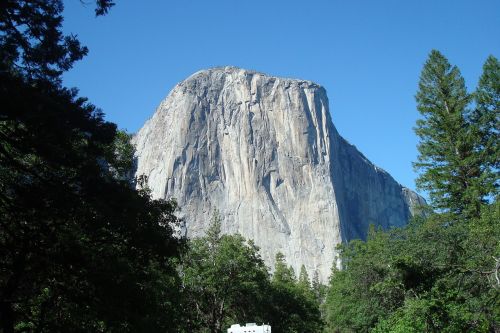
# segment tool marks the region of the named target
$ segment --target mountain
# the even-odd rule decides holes
[[[223,233],[238,233],[253,240],[260,247],[263,258],[271,266],[278,251],[282,252],[297,273],[303,263],[310,273],[317,271],[321,280],[325,282],[335,261],[337,244],[356,238],[365,238],[370,224],[387,228],[406,224],[415,207],[425,203],[421,197],[396,182],[388,173],[374,165],[355,148],[339,135],[331,119],[326,91],[321,86],[309,81],[272,77],[265,74],[233,67],[222,67],[197,72],[176,86],[132,140],[136,147],[137,167],[136,174],[148,176],[148,184],[155,198],[175,198],[181,208],[179,215],[185,219],[185,230],[189,238],[203,235],[215,208],[221,213]]]

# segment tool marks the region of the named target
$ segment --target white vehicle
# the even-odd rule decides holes
[[[271,333],[271,326],[269,325],[265,325],[259,326],[255,324],[257,323],[248,323],[244,326],[240,326],[239,324],[235,324],[231,325],[231,327],[227,329],[227,333]]]

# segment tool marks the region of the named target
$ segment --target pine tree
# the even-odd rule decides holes
[[[500,62],[494,56],[489,56],[483,67],[483,72],[474,96],[476,107],[472,115],[472,121],[475,125],[476,133],[476,149],[478,157],[482,162],[482,176],[477,187],[481,190],[480,195],[495,198],[498,194],[500,162],[500,147],[499,143],[500,127]]]
[[[221,237],[221,219],[218,210],[214,210],[209,226],[206,233],[206,239],[208,243],[209,249],[209,250],[214,251],[219,243],[220,243]]]
[[[314,273],[312,281],[312,289],[318,303],[322,303],[323,301],[325,290],[325,286],[320,283],[318,270],[315,270]]]
[[[468,215],[478,216],[480,204],[480,195],[473,195],[477,190],[473,181],[481,176],[480,161],[474,152],[475,146],[474,137],[468,120],[470,113],[468,106],[471,98],[466,89],[464,80],[456,66],[451,66],[446,58],[439,51],[433,50],[423,68],[416,97],[418,111],[423,117],[417,121],[415,132],[421,138],[418,146],[419,156],[414,166],[420,173],[417,179],[417,186],[421,189],[428,191],[432,202],[437,209],[458,214],[466,213]]]
[[[316,302],[311,289],[308,276],[304,266],[301,269],[298,280],[291,266],[287,266],[285,256],[279,252],[276,255],[275,269],[271,283],[272,289],[269,301],[271,306],[268,312],[273,329],[273,332],[301,332],[306,333],[311,332],[321,332],[322,326],[321,317],[319,309],[319,304]]]
[[[292,267],[287,267],[285,256],[281,252],[277,252],[275,259],[275,271],[273,275],[273,283],[287,285],[294,285],[296,281],[295,273]]]
[[[301,269],[299,275],[298,283],[299,287],[303,288],[305,290],[309,290],[311,287],[310,282],[307,271],[304,264],[303,266],[302,264]]]

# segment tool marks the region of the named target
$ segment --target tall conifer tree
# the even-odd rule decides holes
[[[418,111],[423,117],[417,121],[415,132],[421,138],[418,147],[419,155],[414,167],[421,173],[417,179],[417,186],[421,189],[428,191],[433,205],[438,209],[461,214],[472,206],[471,213],[477,216],[478,207],[472,198],[471,192],[473,188],[471,180],[480,177],[479,161],[474,157],[474,139],[471,133],[468,121],[468,105],[471,99],[466,89],[464,80],[456,66],[452,66],[444,56],[437,51],[433,50],[423,68],[416,97]]]
[[[500,147],[499,143],[500,127],[500,62],[493,56],[489,56],[483,67],[483,73],[479,80],[478,86],[474,95],[476,107],[472,115],[472,120],[475,125],[475,133],[477,138],[476,145],[476,149],[478,157],[482,163],[482,176],[479,183],[477,184],[479,195],[494,198],[498,195],[500,160]]]

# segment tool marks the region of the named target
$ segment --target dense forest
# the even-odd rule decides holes
[[[416,98],[420,117],[414,129],[420,140],[415,168],[419,171],[418,186],[429,194],[430,204],[405,228],[386,230],[371,229],[367,241],[355,240],[340,246],[342,269],[333,268],[328,285],[322,285],[316,276],[309,277],[304,267],[298,272],[287,266],[285,257],[277,252],[274,272],[266,267],[254,243],[238,235],[221,235],[220,216],[215,211],[206,236],[188,241],[178,233],[181,223],[175,214],[178,207],[174,201],[153,200],[144,177],[130,179],[134,152],[128,134],[118,130],[117,125],[106,121],[103,112],[80,95],[77,89],[64,87],[60,76],[88,53],[76,37],[62,34],[62,0],[3,0],[0,9],[0,332],[224,332],[231,324],[248,322],[269,323],[276,332],[500,332],[500,205],[498,201],[499,163],[500,62],[493,56],[487,58],[475,92],[468,92],[459,70],[437,51],[432,51],[422,71]],[[113,5],[112,0],[95,0],[95,16],[104,16]]]

